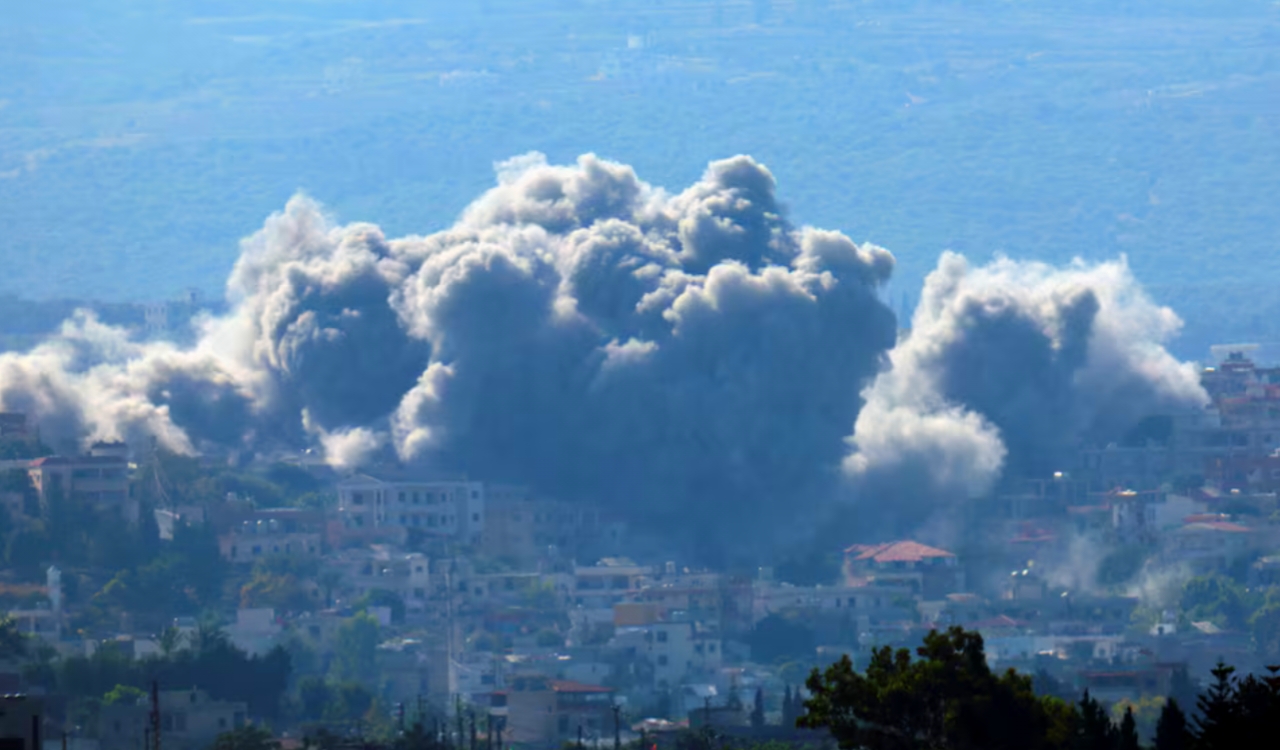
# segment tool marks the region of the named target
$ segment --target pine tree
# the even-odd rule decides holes
[[[752,727],[757,729],[763,727],[765,723],[764,704],[763,692],[761,688],[757,688],[754,699],[754,703],[750,718]]]
[[[1189,750],[1192,739],[1187,724],[1187,719],[1176,699],[1171,697],[1164,705],[1157,723],[1154,750]]]
[[[1116,730],[1105,710],[1086,690],[1078,705],[1080,720],[1077,730],[1075,746],[1076,750],[1110,750],[1116,746]]]
[[[791,685],[787,684],[785,689],[785,693],[782,706],[782,725],[785,727],[793,727],[797,718],[793,712]]]
[[[1220,662],[1212,671],[1215,680],[1206,693],[1199,698],[1198,705],[1200,716],[1195,719],[1197,746],[1198,750],[1235,750],[1248,745],[1240,735],[1240,707],[1234,677],[1234,668]]]
[[[1119,750],[1140,750],[1140,746],[1139,739],[1136,727],[1136,721],[1131,707],[1127,707],[1119,728],[1115,746]]]

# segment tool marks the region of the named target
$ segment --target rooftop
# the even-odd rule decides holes
[[[916,542],[903,540],[879,545],[853,545],[845,550],[845,555],[856,555],[855,560],[863,561],[868,560],[878,563],[907,562],[920,562],[927,559],[948,558],[955,558],[953,553]]]
[[[611,688],[564,680],[552,680],[550,684],[553,691],[559,693],[587,693],[596,694],[611,693],[615,691]]]

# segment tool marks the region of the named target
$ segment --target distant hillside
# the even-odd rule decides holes
[[[189,285],[218,296],[242,238],[299,188],[323,201],[342,219],[376,221],[392,235],[441,229],[492,180],[492,162],[534,149],[564,161],[589,150],[630,164],[658,185],[688,185],[711,159],[747,151],[773,168],[794,218],[886,245],[901,262],[891,294],[911,298],[941,250],[950,248],[983,260],[996,252],[1060,262],[1125,255],[1152,292],[1188,320],[1178,352],[1199,357],[1214,340],[1279,338],[1280,302],[1270,290],[1280,271],[1275,195],[1280,194],[1280,9],[1267,2],[1008,3],[697,0],[646,2],[491,0],[423,14],[420,3],[292,2],[172,3],[91,1],[76,20],[32,2],[0,9],[0,223],[5,227],[0,292],[50,299],[74,297],[127,301],[170,297]]]

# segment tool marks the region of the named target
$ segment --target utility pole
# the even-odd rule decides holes
[[[455,694],[455,710],[456,726],[457,730],[456,735],[456,743],[455,747],[459,750],[463,747],[464,730],[463,729],[463,720],[460,694]]]
[[[470,729],[470,750],[478,750],[477,743],[477,732],[476,717],[474,709],[469,709]]]
[[[398,717],[398,727],[400,732],[403,733],[405,728],[405,706],[403,702],[399,702],[397,705]]]
[[[158,681],[153,680],[151,694],[151,712],[150,716],[151,726],[151,738],[154,746],[148,750],[161,750],[161,721],[160,706],[158,690]]]
[[[621,750],[620,727],[620,706],[615,702],[612,706],[612,710],[614,718],[615,727],[614,750]]]
[[[577,729],[577,744],[578,750],[584,750],[583,725],[579,722]]]

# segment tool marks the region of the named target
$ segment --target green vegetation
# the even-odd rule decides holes
[[[1139,717],[1130,705],[1123,708],[1116,722],[1088,692],[1074,705],[1053,697],[1036,696],[1029,678],[1011,670],[997,676],[987,665],[982,636],[953,627],[945,633],[931,632],[913,656],[909,650],[877,649],[863,674],[855,671],[847,656],[823,671],[814,670],[806,684],[811,694],[798,726],[829,729],[842,749],[889,750],[994,750],[1036,748],[1071,750],[1139,750]],[[1280,670],[1272,667],[1271,676],[1235,678],[1233,669],[1220,664],[1214,671],[1215,682],[1198,700],[1198,716],[1189,722],[1177,699],[1165,700],[1155,721],[1155,750],[1225,750],[1252,747],[1280,732]]]
[[[205,626],[196,631],[186,647],[165,655],[135,659],[114,642],[105,642],[90,656],[72,656],[56,661],[44,660],[28,664],[24,674],[30,682],[46,690],[64,695],[92,710],[99,704],[128,701],[148,689],[153,680],[165,685],[200,686],[215,699],[245,701],[254,716],[270,719],[280,716],[282,699],[289,685],[292,669],[289,653],[278,647],[261,656],[251,656],[233,645],[222,630]]]

